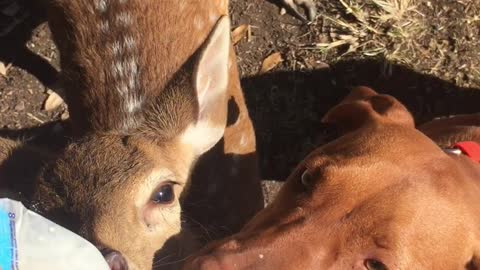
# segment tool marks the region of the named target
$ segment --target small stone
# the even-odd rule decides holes
[[[49,95],[46,100],[44,104],[44,110],[48,111],[52,111],[56,109],[61,106],[64,102],[60,95],[59,95],[55,92],[51,90],[47,90],[47,94]]]
[[[17,111],[23,111],[25,108],[25,103],[24,101],[20,101],[19,103],[18,101],[18,105],[17,103],[14,108],[16,112]]]
[[[322,70],[322,69],[325,70],[330,69],[330,65],[322,61],[311,58],[307,59],[305,61],[306,66],[311,69]]]
[[[0,107],[0,112],[3,113],[7,111],[8,109],[9,111],[9,105],[7,104],[2,104]]]
[[[315,60],[315,68],[318,69],[330,69],[330,65],[322,61],[317,60],[316,62]]]

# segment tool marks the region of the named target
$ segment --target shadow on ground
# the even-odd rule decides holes
[[[46,0],[25,0],[21,3],[26,9],[30,16],[22,23],[18,25],[15,29],[5,36],[0,37],[0,61],[6,63],[10,63],[27,71],[34,76],[45,85],[50,85],[55,82],[58,73],[54,67],[45,59],[31,51],[27,46],[27,43],[30,39],[35,28],[46,21],[46,10],[44,5]]]
[[[9,139],[15,141],[20,141],[24,142],[28,145],[38,146],[44,148],[48,149],[55,152],[61,150],[65,147],[69,140],[70,136],[70,131],[68,125],[59,121],[52,121],[36,127],[17,129],[18,130],[4,128],[0,130],[0,138],[4,138]]]
[[[379,60],[369,61],[348,61],[336,63],[329,69],[306,71],[283,71],[243,78],[242,82],[248,107],[256,129],[257,143],[260,166],[263,179],[283,180],[300,160],[315,147],[335,138],[335,129],[320,122],[322,116],[345,96],[353,86],[364,85],[372,87],[378,92],[391,94],[403,102],[413,114],[418,125],[435,117],[456,114],[480,112],[480,89],[464,88],[432,76],[418,73],[409,68]],[[25,139],[43,147],[58,149],[65,145],[68,134],[55,131],[56,124],[48,123],[38,127],[19,130],[0,129],[0,136],[16,139]]]
[[[452,83],[431,76],[418,73],[404,66],[389,63],[382,60],[371,60],[369,61],[347,61],[337,63],[330,68],[305,72],[288,71],[271,73],[251,77],[243,78],[242,83],[249,108],[256,130],[258,151],[263,179],[283,180],[300,160],[315,147],[328,141],[335,137],[333,128],[321,123],[321,117],[347,94],[352,86],[364,85],[372,87],[379,92],[393,95],[406,105],[413,114],[418,125],[435,117],[456,114],[480,112],[480,89],[461,88]]]

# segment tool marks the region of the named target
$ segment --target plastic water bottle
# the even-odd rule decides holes
[[[0,199],[0,270],[78,270],[83,270],[87,269],[96,270],[111,270],[103,257],[97,249],[90,243],[84,239],[70,231],[25,208],[20,202],[7,199]]]

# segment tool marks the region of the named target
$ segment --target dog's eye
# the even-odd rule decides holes
[[[387,267],[381,262],[377,260],[373,259],[368,259],[366,260],[365,260],[364,264],[366,268],[366,269],[371,270],[387,270]]]
[[[302,174],[301,177],[301,182],[305,187],[309,187],[312,184],[313,178],[309,172],[307,168]]]
[[[174,183],[166,183],[159,187],[159,188],[153,196],[152,201],[158,204],[169,204],[173,202],[175,198]]]

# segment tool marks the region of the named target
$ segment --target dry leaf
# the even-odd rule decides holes
[[[249,25],[245,24],[239,26],[232,31],[232,41],[234,45],[238,43],[245,35],[250,27]]]
[[[27,116],[36,121],[40,123],[40,124],[44,124],[46,122],[41,119],[30,113],[27,113]]]
[[[6,77],[8,70],[11,66],[11,64],[6,65],[2,62],[0,60],[0,75],[2,75]]]
[[[250,42],[252,39],[252,32],[251,28],[252,29],[251,25],[248,25],[247,32],[247,42]]]
[[[6,67],[3,62],[0,61],[0,75],[6,76],[7,69],[6,68]]]
[[[280,53],[278,52],[277,52],[270,55],[264,59],[260,72],[261,73],[265,73],[273,69],[274,68],[282,62],[283,62],[283,59]]]
[[[46,92],[49,94],[49,95],[45,102],[44,106],[44,110],[49,111],[55,110],[57,108],[64,103],[63,99],[56,93],[50,90]]]

